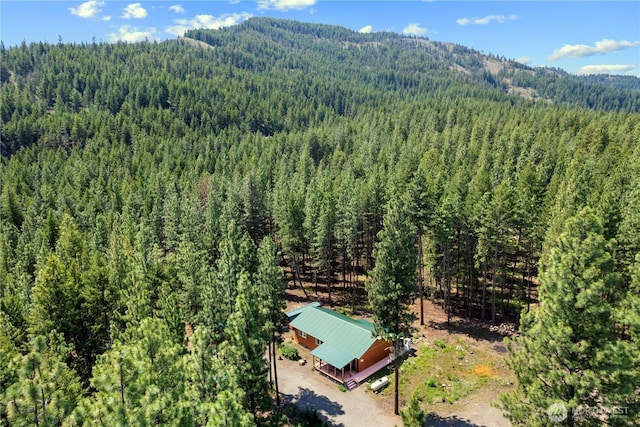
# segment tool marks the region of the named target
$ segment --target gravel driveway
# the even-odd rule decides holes
[[[319,415],[333,426],[352,427],[368,426],[385,427],[402,426],[402,419],[398,416],[394,416],[392,412],[387,413],[380,408],[375,395],[371,392],[365,393],[365,383],[352,391],[341,392],[338,388],[338,384],[312,370],[310,364],[300,366],[297,362],[286,360],[278,360],[278,370],[279,388],[285,402],[294,402],[298,407],[316,409]]]

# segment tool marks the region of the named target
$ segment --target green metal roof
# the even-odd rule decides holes
[[[308,307],[318,307],[322,304],[316,301],[310,303],[295,309],[289,311],[285,313],[287,317],[291,320],[293,319],[297,316]]]
[[[377,339],[372,335],[373,325],[365,320],[355,320],[331,310],[320,307],[309,306],[304,308],[296,318],[291,321],[291,326],[322,341],[321,345],[312,351],[313,355],[320,358],[339,369],[345,366],[352,360],[359,358],[367,351]]]
[[[339,349],[327,343],[323,343],[312,351],[313,355],[329,363],[338,369],[341,369],[347,365],[356,358],[352,354],[346,353]]]

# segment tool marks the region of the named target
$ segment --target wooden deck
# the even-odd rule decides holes
[[[319,359],[314,359],[314,368],[318,371],[334,380],[338,381],[340,383],[344,383],[351,377],[351,373],[349,370],[345,370],[344,374],[344,378],[341,377],[341,371],[336,372],[335,368],[331,365]]]
[[[340,375],[342,372],[335,372],[335,368],[325,362],[318,359],[314,360],[314,366],[319,372],[344,385],[350,390],[356,387],[374,374],[383,369],[394,361],[394,356],[391,355],[382,359],[371,366],[359,372],[345,370],[343,379]],[[404,348],[400,355],[401,356],[410,350]]]
[[[359,372],[354,372],[352,377],[355,382],[359,384],[377,372],[385,368],[389,364],[393,362],[393,357],[389,356],[382,359],[371,366]]]

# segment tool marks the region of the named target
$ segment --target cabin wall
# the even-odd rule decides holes
[[[366,369],[384,358],[389,356],[391,347],[392,346],[391,341],[377,340],[365,353],[358,362],[358,372]]]
[[[315,337],[312,336],[308,334],[306,338],[304,338],[300,335],[300,331],[294,328],[292,328],[294,332],[295,340],[297,343],[311,350],[312,350],[319,346],[317,345]]]

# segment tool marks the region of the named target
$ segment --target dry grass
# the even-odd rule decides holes
[[[476,377],[494,378],[498,375],[497,374],[494,369],[487,365],[479,365],[475,367],[472,370],[473,375],[478,376]]]
[[[513,374],[507,367],[503,356],[495,353],[482,344],[460,337],[452,336],[448,339],[436,339],[419,347],[417,352],[403,363],[400,373],[401,406],[405,406],[412,395],[416,395],[421,402],[424,409],[430,412],[438,412],[445,406],[449,407],[473,392],[480,392],[484,389],[493,391],[506,391],[513,380]],[[392,399],[394,387],[393,376],[389,375],[391,385],[380,394],[386,399]]]

